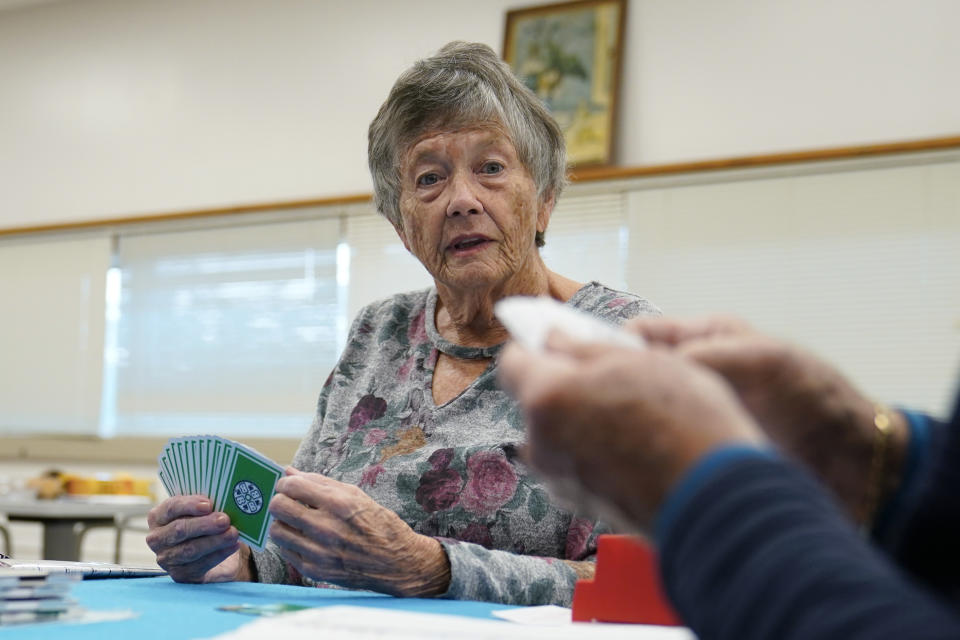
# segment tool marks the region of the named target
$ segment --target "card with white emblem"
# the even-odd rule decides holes
[[[642,337],[548,297],[513,296],[498,301],[494,308],[495,314],[516,341],[533,352],[541,352],[551,330],[556,329],[580,341],[609,344],[638,349],[645,348],[646,344]]]
[[[205,495],[211,499],[214,510],[226,513],[239,532],[241,540],[261,551],[266,541],[270,522],[268,505],[275,492],[276,483],[283,474],[283,467],[250,448],[231,440],[217,436],[198,436],[171,439],[158,457],[161,478],[170,495]]]

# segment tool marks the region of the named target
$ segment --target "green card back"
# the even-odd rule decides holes
[[[271,466],[238,447],[234,465],[227,484],[223,510],[230,518],[232,524],[238,529],[241,539],[257,549],[262,549],[266,541],[269,516],[267,508],[274,493],[276,483],[282,474],[282,470]]]

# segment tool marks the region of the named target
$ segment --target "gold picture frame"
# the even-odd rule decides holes
[[[578,0],[568,2],[511,10],[506,17],[503,56],[516,75],[543,100],[560,125],[565,135],[569,163],[574,166],[608,166],[614,162],[616,118],[626,7],[626,0]]]

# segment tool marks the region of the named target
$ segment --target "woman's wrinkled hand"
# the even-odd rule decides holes
[[[625,325],[645,338],[649,344],[669,348],[717,372],[731,384],[743,404],[775,444],[787,454],[808,466],[834,493],[854,519],[861,520],[876,437],[874,422],[875,405],[833,366],[805,350],[760,333],[742,320],[724,316],[710,316],[696,319],[636,318]],[[901,414],[894,414],[894,429],[890,445],[890,469],[900,466],[906,446],[907,428]],[[895,483],[898,474],[890,473],[888,479]],[[881,487],[884,494],[893,487]]]
[[[450,570],[446,554],[437,540],[416,533],[394,512],[378,504],[358,487],[338,482],[319,474],[301,472],[288,467],[287,475],[279,480],[269,508],[275,520],[270,529],[270,536],[280,549],[282,556],[306,577],[347,587],[368,589],[399,596],[428,596],[441,594],[449,588]]]
[[[722,316],[710,316],[688,320],[661,318],[639,318],[630,321],[626,326],[645,337],[650,344],[667,347],[717,372],[732,385],[743,403],[778,445],[806,460],[811,452],[805,448],[836,444],[831,441],[855,428],[867,425],[868,442],[872,440],[873,403],[865,397],[834,367],[805,351],[757,331],[741,320]]]
[[[545,353],[533,353],[514,343],[507,346],[500,359],[500,380],[514,393],[526,415],[528,426],[527,455],[532,465],[549,479],[555,492],[584,509],[629,530],[648,530],[666,495],[687,470],[711,450],[727,445],[764,446],[765,438],[741,406],[729,386],[715,373],[663,348],[637,350],[578,342],[555,332],[550,336]]]
[[[238,533],[226,514],[212,511],[212,504],[209,498],[201,495],[171,497],[154,507],[148,514],[147,518],[150,531],[146,538],[147,544],[156,555],[158,564],[177,582],[200,583],[250,580],[249,562],[250,550],[246,545],[239,542]]]

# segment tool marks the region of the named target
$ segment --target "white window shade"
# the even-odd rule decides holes
[[[667,313],[681,316],[726,311],[746,318],[758,327],[808,347],[839,366],[872,398],[945,415],[952,399],[960,353],[960,161],[912,166],[745,180],[640,191],[631,194],[630,288],[658,304]]]
[[[349,316],[352,320],[365,305],[398,293],[426,288],[433,285],[433,279],[420,262],[407,251],[392,226],[385,218],[374,212],[351,215],[347,220],[346,240],[351,250],[349,288]]]
[[[100,408],[104,314],[104,289],[111,248],[109,237],[49,238],[9,240],[0,243],[0,298],[3,310],[0,337],[0,433],[8,435],[31,432],[81,434],[96,434]]]
[[[310,424],[320,388],[337,360],[341,343],[337,330],[345,311],[343,290],[337,285],[337,249],[340,222],[336,218],[122,237],[118,253],[122,276],[116,344],[108,352],[108,365],[115,367],[114,413],[105,423],[106,434],[177,434],[216,433],[234,436],[301,436]]]
[[[552,216],[546,235],[546,246],[540,251],[548,268],[565,276],[581,282],[596,280],[615,288],[624,288],[627,242],[623,195],[619,193],[584,195],[569,193],[558,204]],[[372,213],[350,215],[347,221],[347,242],[351,248],[349,309],[351,319],[364,305],[400,292],[424,288],[432,285],[433,281],[426,269],[406,250],[393,228],[382,216]]]
[[[628,248],[623,200],[624,196],[619,193],[608,193],[592,195],[577,195],[571,190],[558,201],[545,235],[546,244],[540,252],[548,269],[580,282],[598,281],[607,286],[621,290],[625,288],[625,266]]]

